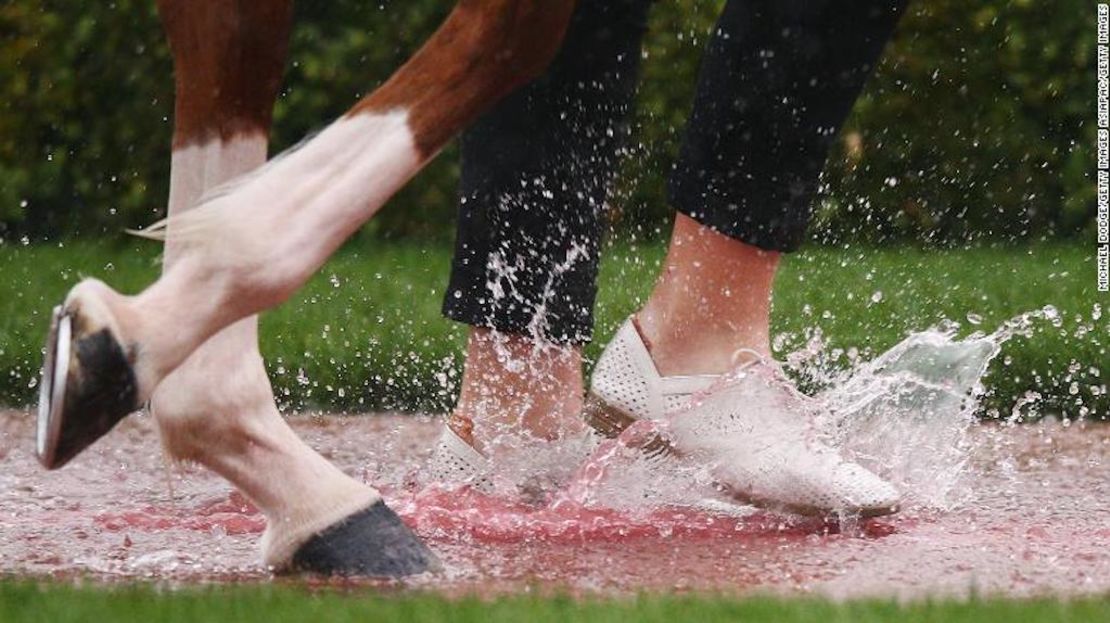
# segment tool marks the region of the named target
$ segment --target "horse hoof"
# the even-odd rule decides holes
[[[60,468],[115,426],[125,416],[139,408],[135,374],[122,344],[110,328],[107,312],[95,305],[81,305],[75,300],[53,310],[41,380],[36,435],[36,453],[42,465],[48,469]]]
[[[438,569],[439,563],[432,553],[386,504],[380,500],[367,508],[353,514],[315,536],[299,548],[293,556],[289,571],[313,573],[336,576],[358,576],[398,578]]]

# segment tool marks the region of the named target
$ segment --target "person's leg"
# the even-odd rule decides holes
[[[650,349],[659,371],[663,376],[717,374],[727,371],[733,364],[732,355],[738,348],[749,348],[770,356],[770,313],[772,286],[781,253],[745,243],[716,232],[679,212],[675,219],[670,245],[659,277],[651,295],[637,316],[638,326]]]
[[[543,339],[515,333],[503,333],[484,327],[471,327],[468,338],[464,372],[458,402],[448,419],[448,426],[462,439],[483,453],[493,450],[489,445],[505,434],[512,438],[523,434],[535,439],[555,440],[582,430],[583,425],[577,416],[581,409],[583,389],[580,346],[549,343]]]
[[[669,186],[672,205],[678,210],[669,253],[656,287],[637,319],[661,374],[720,373],[729,368],[734,351],[746,347],[769,355],[770,303],[774,276],[780,254],[794,250],[802,241],[827,153],[903,11],[907,0],[848,2],[841,0],[731,0],[724,9],[706,53],[682,154]]]
[[[746,500],[808,513],[848,511],[870,516],[895,511],[899,493],[889,484],[824,443],[813,427],[822,407],[795,390],[769,357],[770,309],[773,282],[780,255],[800,245],[827,150],[892,31],[904,1],[852,2],[844,0],[729,0],[706,53],[682,155],[671,180],[671,200],[678,213],[665,265],[651,296],[640,313],[622,326],[595,367],[586,418],[596,430],[613,437],[637,419],[666,420],[664,433],[646,440],[645,451],[672,449],[705,462],[720,485]]]
[[[471,327],[460,398],[449,424],[462,439],[485,451],[488,443],[506,433],[550,440],[581,429],[580,409],[583,391],[580,345],[590,339],[605,202],[626,133],[625,123],[637,82],[641,41],[651,0],[579,3],[560,52],[544,75],[506,98],[463,135],[459,227],[451,279],[444,302],[444,314]]]

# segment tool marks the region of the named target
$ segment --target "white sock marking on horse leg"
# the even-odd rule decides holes
[[[265,164],[267,152],[267,138],[260,130],[258,133],[237,135],[228,140],[217,139],[201,144],[192,144],[174,149],[171,158],[171,171],[168,213],[171,217],[183,214],[196,205],[205,193],[240,176],[245,175]]]
[[[361,113],[338,120],[306,144],[216,193],[198,207],[170,218],[165,225],[166,236],[183,247],[164,277],[133,300],[139,318],[133,338],[142,346],[144,358],[136,370],[141,385],[150,386],[175,367],[208,336],[234,321],[280,303],[308,279],[349,235],[371,217],[423,164],[403,110],[383,114]]]
[[[350,478],[306,446],[287,425],[275,408],[272,393],[257,347],[257,316],[250,316],[231,325],[208,340],[160,384],[154,398],[154,409],[168,454],[178,459],[196,461],[219,473],[247,495],[267,517],[268,528],[262,544],[265,563],[280,566],[288,562],[299,546],[311,536],[380,499],[377,491]],[[266,154],[266,139],[261,133],[177,149],[173,154],[169,211],[172,217],[187,212],[207,191],[263,164]],[[172,236],[167,241],[166,261],[168,267],[182,250]]]

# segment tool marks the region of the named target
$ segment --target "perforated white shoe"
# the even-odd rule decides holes
[[[465,441],[449,427],[445,425],[433,451],[423,468],[419,479],[426,482],[454,486],[469,485],[480,491],[489,493],[494,486],[490,478],[490,460]]]
[[[896,512],[900,495],[893,486],[859,465],[845,459],[838,450],[824,442],[814,423],[822,416],[820,404],[795,389],[778,366],[753,351],[741,351],[743,360],[728,374],[663,378],[658,372],[632,319],[626,321],[600,358],[594,372],[586,413],[587,422],[604,435],[614,437],[639,418],[667,421],[666,438],[658,437],[644,448],[652,452],[674,452],[708,463],[717,482],[734,496],[755,504],[805,514],[853,513],[868,517]]]
[[[676,412],[686,407],[693,396],[708,389],[719,379],[719,375],[661,376],[633,321],[630,317],[623,324],[603,352],[593,372],[585,413],[586,420],[596,430],[608,437],[615,437],[637,420],[663,420],[667,414]]]
[[[448,426],[444,426],[439,439],[420,473],[412,478],[415,482],[453,487],[468,486],[485,494],[515,491],[527,497],[540,498],[547,492],[556,489],[566,482],[579,462],[591,456],[602,440],[591,428],[579,434],[556,442],[529,441],[517,436],[516,442],[522,444],[515,454],[496,461],[478,451]]]

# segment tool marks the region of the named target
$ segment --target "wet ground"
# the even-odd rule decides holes
[[[1041,424],[1004,428],[985,426],[973,430],[966,501],[949,510],[910,508],[893,517],[841,527],[838,521],[800,518],[747,509],[656,508],[633,511],[563,505],[539,508],[469,492],[409,491],[398,485],[425,454],[438,429],[431,419],[401,416],[305,417],[294,419],[295,428],[314,446],[349,472],[382,487],[391,503],[444,560],[444,571],[403,585],[455,594],[542,591],[619,594],[650,590],[766,591],[821,594],[836,597],[965,595],[971,592],[1013,595],[1074,595],[1110,592],[1110,426]],[[150,418],[134,417],[60,472],[45,473],[31,456],[32,422],[29,413],[0,411],[0,575],[80,577],[103,581],[154,579],[185,583],[270,581],[271,575],[258,564],[257,543],[263,519],[221,480],[198,469],[165,466]]]

